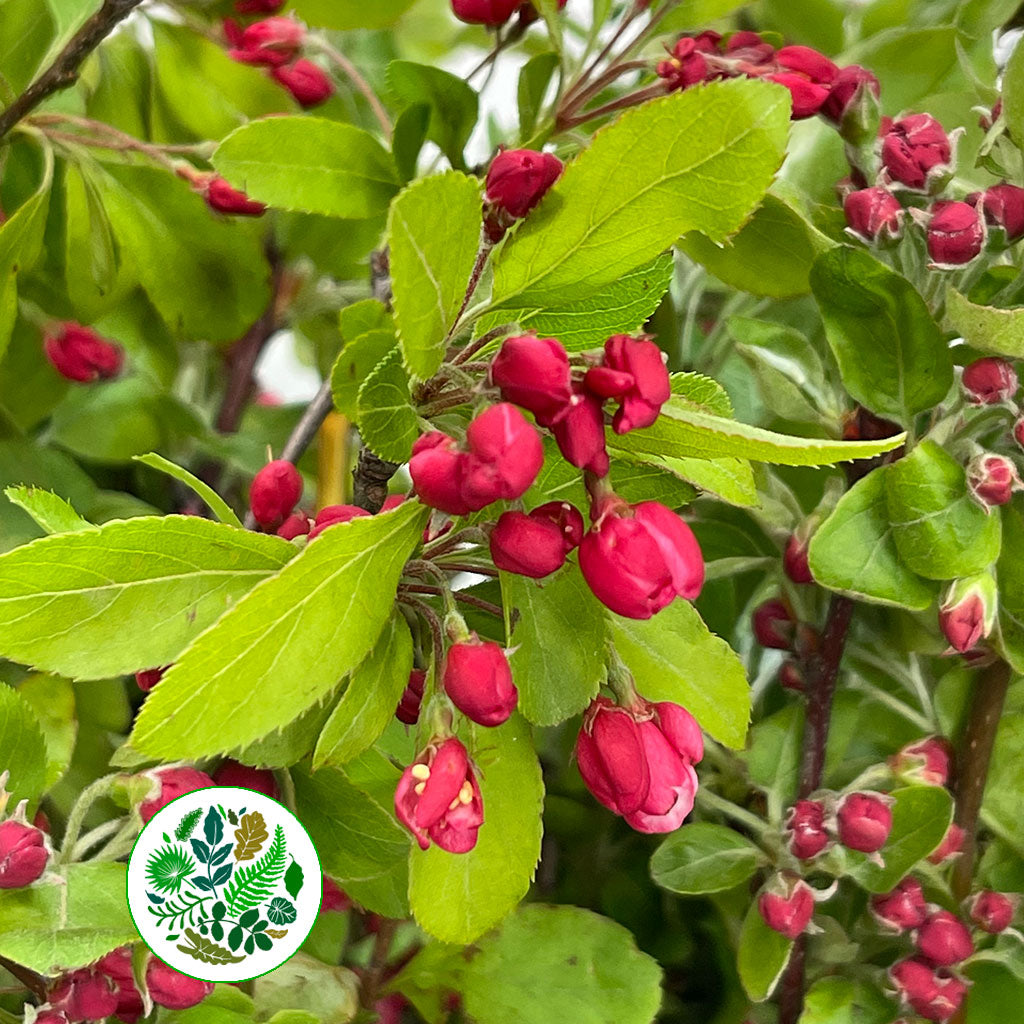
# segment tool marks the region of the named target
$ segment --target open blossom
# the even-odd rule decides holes
[[[403,773],[395,793],[395,807],[398,818],[413,835],[422,849],[428,849],[432,841],[450,853],[468,853],[476,844],[478,831],[483,822],[483,805],[480,789],[463,744],[457,738],[449,738],[438,743],[431,743]]]
[[[679,827],[692,809],[698,782],[693,765],[703,757],[703,739],[697,721],[681,706],[668,702],[652,703],[638,697],[631,707],[620,706],[604,696],[593,701],[585,714],[576,745],[576,760],[585,783],[595,798],[607,808],[620,815],[636,830],[648,833],[670,832]]]
[[[91,328],[71,321],[53,325],[45,334],[43,346],[46,357],[52,366],[65,378],[76,382],[89,383],[102,379],[109,379],[118,376],[123,363],[123,351],[120,346],[102,337]]]

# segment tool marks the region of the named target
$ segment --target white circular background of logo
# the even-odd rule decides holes
[[[290,958],[306,939],[318,915],[322,896],[322,878],[318,855],[304,827],[284,806],[260,793],[240,787],[212,787],[185,794],[162,808],[143,828],[128,860],[127,895],[130,912],[144,942],[154,954],[183,974],[209,982],[233,982],[249,980],[273,970]],[[179,945],[193,946],[184,933],[186,928],[228,950],[228,937],[242,911],[223,921],[224,937],[218,942],[211,937],[212,908],[217,899],[187,882],[197,875],[207,877],[204,864],[198,862],[191,839],[206,843],[205,822],[210,806],[240,815],[256,811],[263,817],[269,835],[253,860],[235,861],[236,826],[223,819],[223,836],[215,847],[220,848],[230,842],[233,850],[209,872],[213,875],[227,864],[233,865],[231,877],[215,889],[221,896],[239,871],[257,864],[274,843],[276,827],[282,827],[285,844],[285,870],[280,872],[259,908],[259,918],[267,922],[267,906],[277,896],[294,905],[297,918],[286,925],[269,923],[270,930],[287,930],[287,936],[274,939],[270,950],[255,949],[246,955],[244,945],[248,930],[234,956],[245,956],[242,961],[223,964],[208,964],[178,950]],[[145,872],[152,855],[170,845],[186,852],[196,864],[176,893],[155,891]],[[285,888],[285,873],[295,860],[303,872],[303,883],[294,900]],[[188,839],[179,842],[174,833],[185,817],[198,808],[203,813]],[[152,911],[167,911],[172,902],[178,907],[193,904],[182,920],[162,921]],[[156,905],[146,893],[153,892],[165,902]],[[200,935],[200,924],[206,922],[208,934]],[[178,936],[169,942],[167,934]]]

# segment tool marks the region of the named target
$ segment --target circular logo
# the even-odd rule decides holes
[[[285,807],[262,794],[240,787],[213,787],[180,796],[156,813],[142,830],[128,859],[127,894],[130,912],[142,939],[155,955],[185,975],[211,982],[238,982],[258,977],[280,966],[299,949],[317,918],[323,893],[319,858],[304,827]]]

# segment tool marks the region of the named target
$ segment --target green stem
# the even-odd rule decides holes
[[[59,865],[67,863],[72,859],[75,845],[78,839],[87,814],[97,800],[109,794],[117,774],[111,774],[95,781],[84,789],[75,803],[69,815],[57,864]]]
[[[698,788],[696,796],[696,803],[704,809],[714,811],[742,825],[760,838],[770,831],[768,823],[749,811],[716,794],[706,786],[702,785]]]

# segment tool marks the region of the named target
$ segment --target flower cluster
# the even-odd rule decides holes
[[[835,840],[848,849],[875,855],[885,844],[892,830],[891,798],[882,793],[855,791],[845,795],[837,801],[831,797],[798,800],[790,809],[786,824],[790,852],[799,860],[810,860],[827,850]]]

